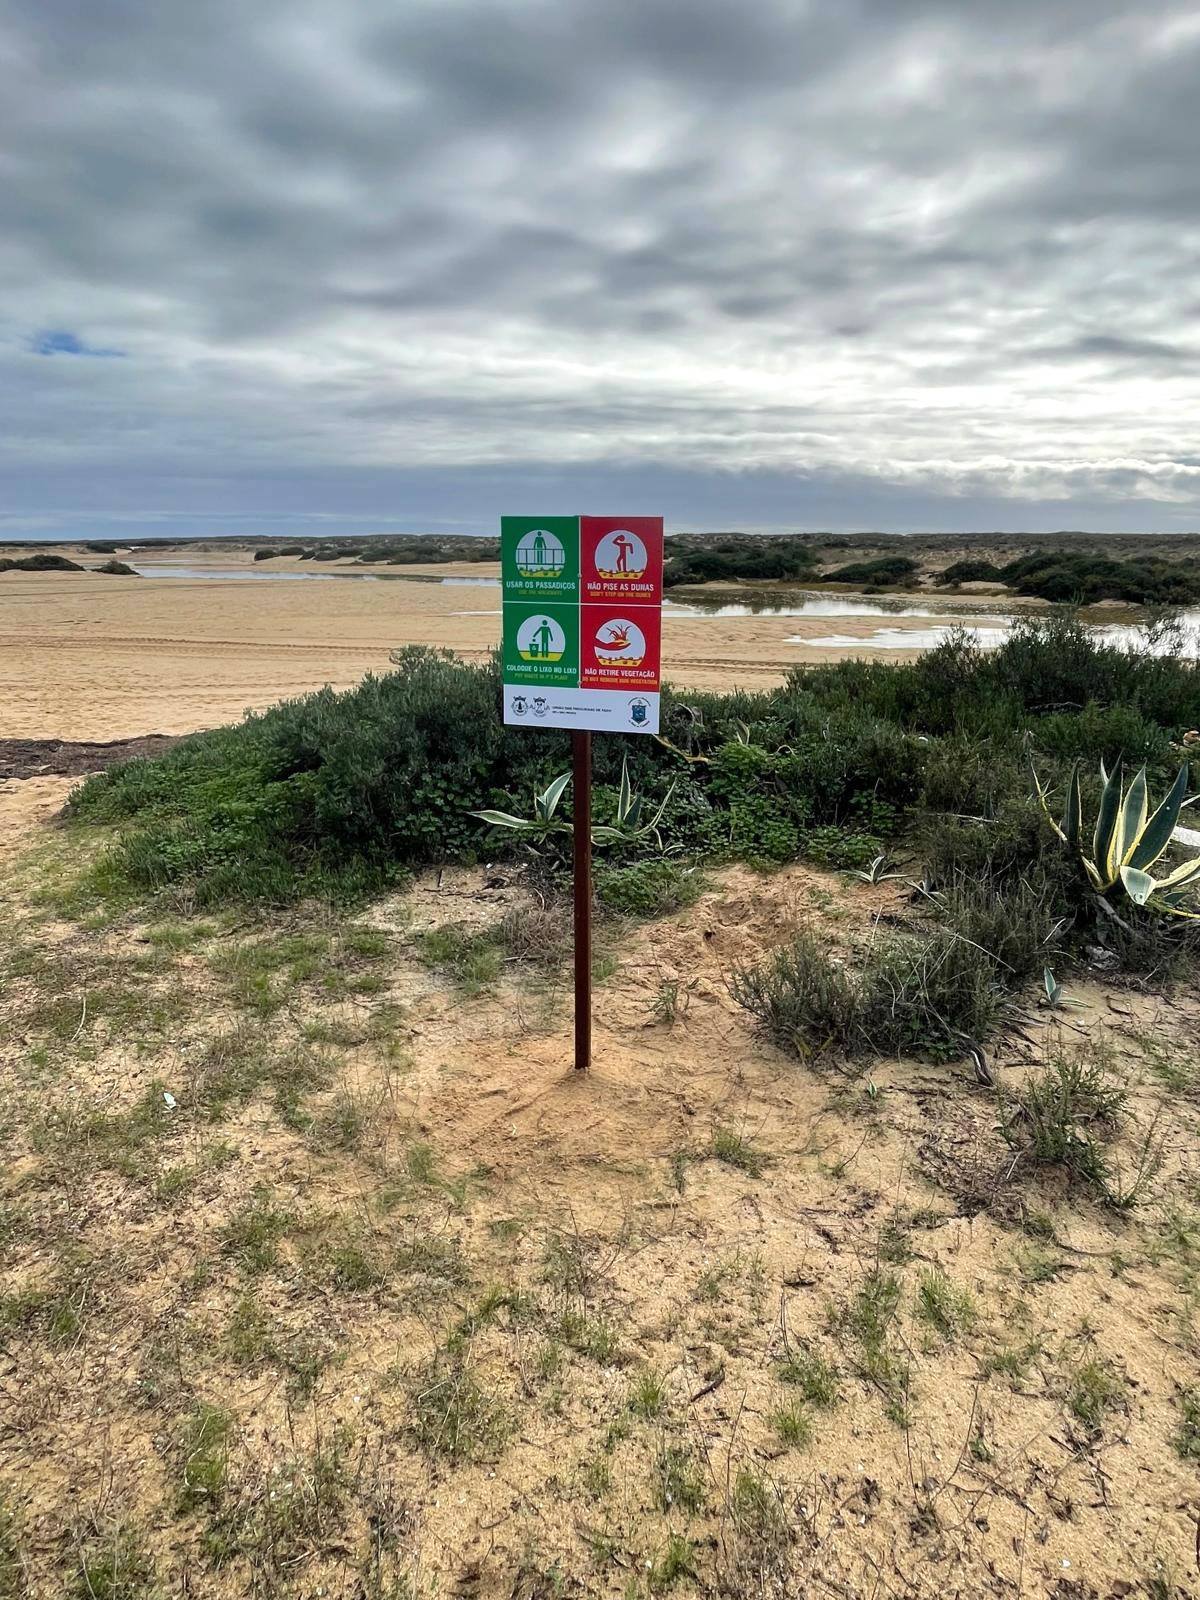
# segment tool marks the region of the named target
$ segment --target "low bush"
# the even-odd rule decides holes
[[[738,966],[732,974],[731,989],[735,1000],[750,1011],[773,1041],[795,1054],[819,1056],[832,1049],[861,1049],[862,977],[831,957],[826,942],[806,928],[764,964]]]
[[[82,565],[63,556],[46,552],[38,552],[26,557],[12,558],[0,558],[0,572],[11,571],[41,572],[46,571],[82,571],[86,570]]]
[[[802,536],[754,537],[732,536],[676,537],[668,543],[664,568],[664,585],[668,587],[717,581],[809,581],[814,573],[818,557],[813,541]]]
[[[801,853],[805,858],[827,866],[848,870],[860,870],[867,867],[882,852],[882,841],[874,835],[839,826],[825,826],[812,829],[801,840]]]
[[[865,585],[869,588],[904,585],[915,586],[918,580],[919,563],[910,557],[900,556],[885,556],[847,564],[830,572],[821,574],[821,581]]]
[[[565,959],[570,951],[572,936],[572,914],[570,904],[563,899],[543,906],[535,905],[513,907],[505,916],[500,927],[500,938],[509,954],[522,967],[553,967]]]
[[[980,558],[967,558],[950,564],[937,576],[936,581],[940,586],[955,585],[970,582],[988,581],[990,582],[1001,581],[1001,569],[991,562]]]
[[[625,865],[602,865],[596,872],[596,896],[606,910],[619,915],[646,918],[669,914],[695,903],[704,889],[704,882],[698,870],[662,858]]]
[[[1124,1109],[1127,1095],[1113,1083],[1104,1065],[1094,1057],[1081,1053],[1055,1059],[1047,1068],[1031,1076],[1016,1095],[1001,1096],[1001,1129],[1007,1141],[1031,1162],[1044,1165],[1059,1165],[1103,1191],[1108,1170],[1100,1135],[1111,1129]]]
[[[1031,1075],[1015,1094],[1000,1094],[1001,1132],[1016,1152],[1015,1164],[1058,1166],[1090,1187],[1104,1204],[1124,1212],[1140,1202],[1147,1186],[1161,1167],[1163,1142],[1154,1125],[1143,1131],[1127,1170],[1123,1172],[1115,1154],[1114,1136],[1127,1108],[1128,1096],[1123,1086],[1114,1081],[1105,1059],[1094,1047],[1055,1057],[1044,1070]]]
[[[1059,713],[1076,714],[1091,706],[1132,711],[1175,736],[1200,725],[1200,671],[1180,654],[1124,650],[1097,637],[1073,617],[1019,621],[999,648],[983,652],[965,633],[955,633],[937,647],[905,665],[848,660],[815,669],[794,669],[783,694],[784,702],[805,693],[826,712],[871,717],[923,735],[964,734],[980,746],[985,739],[1024,739],[1040,750],[1043,719]],[[977,750],[976,759],[986,759],[991,752]],[[1050,724],[1052,738],[1062,725]]]
[[[806,929],[761,965],[736,967],[732,981],[733,997],[753,1014],[771,1039],[794,1054],[817,1057],[827,1054],[912,1054],[938,1056],[962,1053],[964,1045],[985,1038],[1002,1015],[1012,989],[1044,967],[1060,929],[1044,891],[1024,883],[1003,890],[998,884],[958,879],[932,900],[927,925],[877,939],[859,956],[832,954],[827,940]]]
[[[795,670],[781,687],[762,693],[663,693],[663,737],[596,740],[594,814],[601,825],[614,818],[622,764],[652,813],[663,803],[658,834],[607,850],[597,888],[614,909],[672,905],[682,880],[679,864],[664,871],[630,871],[664,853],[674,863],[743,858],[766,868],[805,857],[833,866],[861,869],[905,828],[926,863],[926,886],[937,891],[969,873],[1005,889],[1019,879],[1048,895],[1056,917],[1072,916],[1070,877],[1032,802],[1028,759],[1034,755],[1045,783],[1060,793],[1075,755],[1145,759],[1156,792],[1171,780],[1182,756],[1173,741],[1200,721],[1200,673],[1180,657],[1125,653],[1096,640],[1074,621],[1023,624],[996,652],[982,652],[961,635],[906,665],[853,661]],[[114,767],[76,789],[68,810],[75,820],[119,825],[121,833],[92,878],[95,892],[142,894],[184,884],[197,905],[317,896],[344,900],[372,892],[422,865],[528,853],[522,840],[485,827],[470,813],[493,808],[525,815],[532,796],[570,766],[566,735],[503,728],[498,667],[468,665],[430,650],[400,651],[394,671],[341,693],[327,689],[185,740],[161,757]],[[549,877],[567,866],[566,835],[543,847]],[[1084,802],[1093,813],[1099,780],[1084,767]]]
[[[1119,560],[1084,552],[1036,551],[1014,559],[999,571],[1000,579],[1021,594],[1033,595],[1052,602],[1087,604],[1106,599],[1127,601],[1139,605],[1188,605],[1200,599],[1200,565],[1193,561],[1169,561],[1158,558]]]

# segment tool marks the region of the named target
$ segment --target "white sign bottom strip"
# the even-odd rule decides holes
[[[504,723],[511,726],[536,727],[554,726],[610,733],[659,733],[659,692],[519,685],[503,685]]]

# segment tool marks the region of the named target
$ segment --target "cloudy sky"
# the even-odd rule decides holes
[[[1200,528],[1200,9],[1156,0],[123,0],[0,0],[0,538],[90,531],[141,534],[422,529],[491,531],[501,510],[662,510],[676,528]]]

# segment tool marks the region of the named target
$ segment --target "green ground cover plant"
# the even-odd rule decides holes
[[[1036,550],[1001,565],[982,558],[966,558],[950,564],[935,579],[941,587],[976,581],[1001,582],[1020,594],[1066,604],[1090,604],[1102,600],[1123,600],[1132,604],[1174,606],[1194,604],[1200,597],[1200,565],[1193,560],[1167,560],[1153,556],[1120,560],[1090,551]]]
[[[594,817],[607,842],[596,880],[600,901],[616,914],[642,916],[680,909],[699,891],[701,863],[742,860],[765,870],[800,858],[861,875],[885,851],[903,854],[909,908],[864,951],[839,953],[802,936],[759,967],[737,972],[734,990],[777,1041],[809,1055],[825,1050],[955,1052],[995,1028],[1014,990],[1053,969],[1061,982],[1077,950],[1104,943],[1125,966],[1155,971],[1190,952],[1194,924],[1127,901],[1116,920],[1102,914],[1079,858],[1041,815],[1030,770],[1090,819],[1105,802],[1100,763],[1141,762],[1133,795],[1195,792],[1200,762],[1181,734],[1200,723],[1200,673],[1180,655],[1120,651],[1067,617],[1021,624],[998,650],[983,653],[961,634],[906,665],[851,660],[793,671],[782,686],[762,693],[664,693],[663,737],[596,741]],[[569,866],[568,832],[492,827],[476,813],[528,814],[530,794],[544,796],[568,768],[566,737],[503,728],[497,665],[473,666],[422,648],[398,652],[395,670],[344,693],[324,690],[182,742],[162,757],[121,765],[83,784],[69,804],[75,822],[114,825],[115,839],[83,880],[95,896],[185,892],[192,905],[362,899],[428,864],[507,857],[532,863],[552,902]],[[619,826],[632,794],[654,828]],[[554,821],[570,817],[570,785],[560,790]],[[1159,879],[1175,866],[1173,847],[1154,868]]]
[[[822,581],[849,584],[861,584],[869,589],[904,585],[914,587],[919,585],[919,563],[910,557],[893,555],[852,562],[821,575]]]
[[[41,572],[46,571],[82,571],[86,570],[83,566],[61,555],[48,552],[37,552],[25,557],[0,557],[0,572],[15,571]]]
[[[664,570],[665,587],[718,581],[810,581],[818,564],[817,542],[803,536],[757,537],[731,535],[723,538],[673,538],[667,546]]]
[[[1000,576],[1001,568],[994,563],[982,558],[967,558],[949,564],[937,577],[936,581],[941,587],[979,581],[1002,581]]]

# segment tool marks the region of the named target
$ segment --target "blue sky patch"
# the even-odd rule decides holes
[[[94,358],[112,358],[121,356],[123,352],[92,347],[71,331],[62,329],[40,331],[32,340],[32,348],[35,354],[46,356],[59,354]]]

